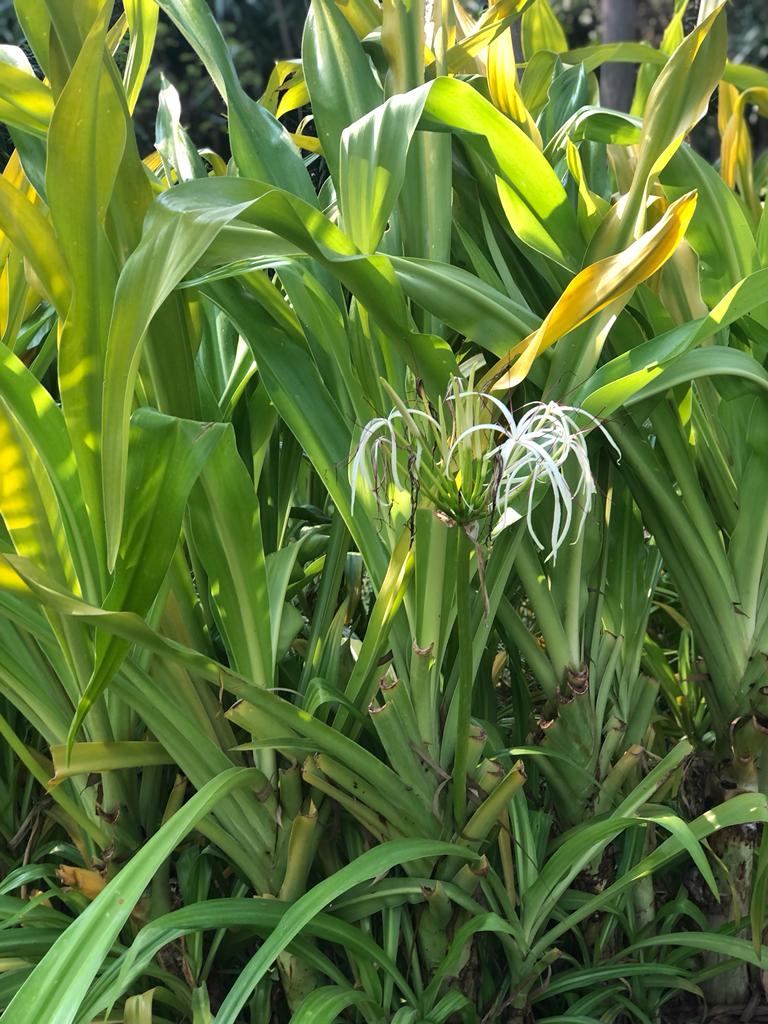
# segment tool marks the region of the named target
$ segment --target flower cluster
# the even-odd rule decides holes
[[[474,390],[456,378],[436,409],[421,395],[422,407],[408,407],[393,393],[394,406],[388,416],[374,418],[364,426],[351,464],[352,508],[359,482],[371,490],[381,505],[389,505],[393,490],[404,492],[407,484],[413,506],[418,499],[426,500],[444,518],[467,527],[488,521],[494,535],[525,517],[529,533],[540,551],[545,548],[533,525],[533,511],[542,487],[550,489],[554,504],[549,542],[549,558],[554,559],[569,534],[574,518],[574,507],[580,508],[578,532],[582,530],[596,488],[587,453],[586,433],[594,427],[603,432],[618,454],[617,447],[597,419],[582,409],[553,402],[530,404],[518,418],[495,395]]]

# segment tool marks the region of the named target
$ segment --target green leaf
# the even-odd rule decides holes
[[[159,8],[154,0],[125,0],[124,8],[130,35],[130,43],[124,71],[124,83],[129,111],[133,112],[149,67],[153,51],[158,22]]]
[[[155,130],[155,146],[162,159],[166,176],[170,183],[174,171],[178,181],[183,181],[206,177],[207,173],[202,159],[180,122],[181,108],[178,91],[169,83],[161,71],[160,76],[161,84]]]
[[[441,319],[444,323],[497,356],[503,355],[513,343],[526,337],[540,325],[541,320],[527,308],[461,268],[438,262],[391,256],[390,259],[398,280],[404,291],[411,299]]]
[[[163,862],[186,834],[191,831],[222,797],[236,787],[248,783],[254,773],[252,769],[232,769],[221,774],[198,793],[158,831],[54,943],[17,992],[3,1014],[4,1024],[28,1024],[33,1020],[45,1020],[51,1024],[71,1024],[112,946],[144,890]]]
[[[544,50],[557,53],[567,50],[568,46],[565,34],[551,7],[549,0],[535,0],[535,2],[524,11],[522,18],[521,33],[523,52],[526,61],[530,60],[537,52]]]
[[[601,893],[588,899],[578,908],[543,934],[532,951],[532,956],[538,956],[578,923],[609,903],[640,879],[650,875],[678,856],[684,850],[678,837],[673,835],[668,838],[650,854],[616,880]],[[736,796],[699,816],[689,826],[696,840],[701,841],[717,831],[742,824],[768,821],[768,802],[763,794],[744,794]],[[750,951],[749,956],[755,959],[752,943],[747,940],[739,940]],[[648,944],[660,939],[657,934]]]
[[[198,931],[222,928],[253,928],[263,937],[278,929],[291,904],[269,898],[257,899],[240,899],[232,897],[198,902],[165,915],[147,924],[140,932],[129,949],[107,965],[93,987],[83,1008],[82,1017],[95,1017],[99,1010],[117,1000],[136,978],[140,976],[161,949],[185,935]],[[406,999],[415,1003],[415,994],[390,956],[361,928],[355,927],[332,914],[320,912],[309,921],[302,934],[342,947],[358,960],[377,964],[392,980]]]
[[[217,205],[185,203],[178,187],[153,204],[146,219],[142,241],[126,262],[116,286],[113,310],[104,357],[102,475],[109,567],[114,567],[123,527],[128,449],[128,424],[139,367],[142,342],[152,319],[164,301],[200,257],[225,224],[247,209],[253,199],[221,196]],[[102,408],[102,394],[95,403]]]
[[[235,1024],[238,1015],[259,982],[269,969],[276,958],[315,915],[335,899],[354,886],[390,870],[396,866],[409,861],[442,856],[459,856],[466,860],[474,860],[478,857],[452,844],[428,840],[406,839],[386,843],[368,851],[315,886],[289,908],[283,917],[280,928],[269,937],[245,967],[223,1001],[217,1015],[217,1024]]]
[[[511,226],[517,235],[534,249],[566,267],[575,267],[580,261],[583,247],[575,215],[568,202],[565,190],[551,166],[538,148],[525,133],[468,84],[457,79],[440,78],[429,85],[421,127],[443,130],[447,128],[463,133],[463,140],[485,160],[498,170],[499,188]]]
[[[341,135],[339,165],[336,177],[343,227],[362,252],[373,252],[380,243],[406,177],[407,158],[413,136],[422,113],[422,106],[409,93],[394,96],[344,129]]]
[[[718,346],[712,346],[685,353],[669,367],[663,370],[653,381],[637,392],[627,404],[632,405],[654,396],[680,384],[687,384],[695,379],[703,377],[734,376],[763,388],[768,388],[768,372],[748,353],[735,349]]]
[[[19,47],[3,45],[0,48],[0,121],[10,126],[44,139],[46,139],[54,107],[53,98],[49,86],[36,77],[25,54]]]
[[[291,1024],[333,1024],[348,1007],[375,1008],[366,993],[350,988],[341,988],[337,986],[327,986],[315,990],[306,997],[299,1008],[291,1017]]]
[[[44,3],[40,3],[39,0],[14,0],[13,5],[17,17],[25,38],[31,47],[40,66],[47,75],[48,69],[48,58],[50,27],[50,19]]]
[[[311,101],[313,115],[324,155],[333,180],[339,182],[341,136],[345,129],[379,104],[383,100],[382,90],[375,78],[367,56],[354,31],[333,0],[313,0],[305,25],[302,43],[302,66]],[[349,232],[356,242],[355,233]]]
[[[67,756],[66,745],[60,744],[51,745],[51,753],[55,772],[54,783],[78,774],[87,775],[93,772],[113,771],[128,768],[139,768],[144,766],[173,764],[173,760],[160,743],[149,741],[120,741],[118,742],[95,742],[75,743]]]
[[[649,176],[662,170],[667,164],[685,136],[707,111],[710,97],[717,85],[724,70],[727,52],[727,35],[724,3],[720,2],[715,10],[689,34],[671,56],[656,80],[649,94],[643,122],[643,129],[633,190],[644,193]]]
[[[205,0],[156,0],[159,6],[175,23],[203,62],[217,89],[227,102],[231,145],[234,158],[242,175],[264,182],[278,185],[312,204],[316,203],[315,193],[300,154],[286,130],[267,109],[247,96],[240,84],[229,48]]]
[[[226,430],[225,425],[193,422],[166,416],[151,409],[139,409],[132,418],[132,445],[127,477],[127,525],[118,554],[112,585],[104,601],[104,609],[145,615],[156,598],[169,566],[179,538],[185,508],[190,491],[208,458]],[[130,647],[129,643],[112,636],[99,634],[96,644],[96,663],[93,674],[79,703],[68,735],[68,746],[73,743],[78,729],[89,710],[110,682]]]
[[[63,409],[76,455],[85,497],[96,538],[101,538],[103,529],[102,499],[98,454],[101,441],[101,395],[104,377],[105,343],[117,276],[114,253],[105,229],[107,212],[125,147],[126,133],[124,109],[115,84],[114,67],[105,47],[108,11],[105,5],[89,33],[56,105],[50,128],[46,172],[47,200],[59,244],[68,265],[73,285],[72,301],[59,338],[58,378]]]
[[[598,417],[606,417],[643,390],[647,385],[664,372],[666,366],[671,365],[695,345],[706,340],[747,314],[765,301],[765,289],[768,285],[768,271],[759,271],[741,281],[729,291],[707,316],[683,324],[622,354],[600,367],[574,396],[573,401]]]
[[[190,501],[191,544],[207,574],[214,612],[233,668],[259,685],[271,686],[274,664],[270,622],[275,610],[270,607],[266,565],[263,548],[259,508],[254,487],[236,448],[234,432],[230,427],[205,466]]]

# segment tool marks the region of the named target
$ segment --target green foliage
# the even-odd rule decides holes
[[[765,971],[768,586],[765,160],[754,160],[745,117],[766,111],[767,74],[730,60],[724,5],[709,2],[683,34],[683,4],[660,45],[569,46],[548,0],[495,4],[482,13],[394,0],[314,0],[302,34],[285,22],[302,56],[279,61],[260,92],[227,41],[227,5],[195,0],[131,0],[122,11],[101,0],[16,0],[15,11],[36,63],[9,47],[0,63],[0,109],[14,146],[0,180],[0,736],[0,1006],[9,1024],[354,1022],[657,1021],[674,1000],[744,999],[756,972]],[[194,75],[163,78],[151,150],[141,114],[169,37],[195,52]],[[600,107],[599,67],[616,57],[640,65],[631,115]],[[209,146],[184,89],[200,79],[227,116],[227,135]],[[685,142],[719,91],[720,173]],[[517,69],[511,37],[519,18],[526,66]]]

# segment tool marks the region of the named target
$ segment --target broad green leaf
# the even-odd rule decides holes
[[[501,356],[508,350],[510,342],[526,337],[539,326],[539,320],[531,311],[462,269],[438,262],[398,257],[390,257],[397,278],[406,294],[449,326],[497,356]]]
[[[103,529],[101,485],[98,458],[101,435],[101,398],[104,376],[105,342],[117,275],[114,254],[105,229],[107,211],[124,149],[126,136],[124,112],[105,48],[107,10],[105,6],[85,41],[70,76],[56,104],[49,133],[46,187],[52,222],[72,280],[72,300],[59,337],[58,377],[63,409],[76,454],[85,498],[97,538]]]
[[[224,226],[249,207],[253,199],[229,199],[222,195],[217,205],[184,203],[180,189],[174,189],[153,204],[146,219],[142,241],[127,261],[116,285],[113,311],[106,344],[103,394],[95,401],[102,414],[104,433],[102,449],[103,499],[107,532],[109,566],[114,567],[123,527],[128,447],[128,423],[140,361],[142,342],[153,318],[162,304]]]
[[[44,3],[40,3],[39,0],[13,0],[14,9],[25,38],[28,42],[43,71],[47,73],[50,29],[50,19]]]
[[[663,371],[664,367],[697,344],[707,339],[765,302],[765,290],[768,285],[768,271],[758,271],[732,288],[706,317],[683,324],[616,357],[598,369],[574,397],[574,402],[598,417],[607,417],[641,390]]]
[[[340,150],[342,134],[345,129],[381,103],[383,96],[367,57],[354,31],[333,0],[313,0],[304,29],[302,44],[302,64],[318,134],[332,178],[339,182]]]
[[[409,93],[396,95],[344,129],[341,134],[339,164],[336,178],[343,225],[346,232],[362,252],[373,252],[379,244],[396,203],[406,175],[406,161],[412,138],[422,112],[422,106]]]
[[[687,36],[670,58],[656,80],[649,94],[644,117],[643,131],[633,189],[638,196],[644,194],[648,178],[664,168],[688,132],[706,113],[710,97],[722,75],[726,59],[727,36],[724,3],[719,3],[716,9]]]
[[[522,15],[522,29],[521,34],[524,58],[528,61],[539,51],[545,50],[557,53],[568,50],[568,43],[564,32],[553,11],[549,0],[536,0]]]
[[[762,388],[768,387],[768,372],[748,353],[719,345],[687,352],[665,369],[641,390],[635,394],[628,404],[633,404],[663,392],[680,384],[686,384],[695,379],[703,377],[732,376],[740,378]]]
[[[429,84],[421,126],[438,130],[448,128],[463,134],[466,144],[472,145],[483,159],[487,160],[489,149],[493,166],[498,169],[511,226],[520,239],[564,266],[573,265],[583,249],[575,217],[568,202],[564,189],[551,166],[530,138],[467,83],[454,79],[441,78]]]

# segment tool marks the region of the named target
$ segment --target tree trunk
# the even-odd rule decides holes
[[[627,63],[607,63],[602,66],[600,74],[601,101],[604,106],[623,111],[628,111],[631,105],[634,87],[635,73],[634,65]],[[635,0],[601,0],[602,39],[604,43],[635,41],[636,15]]]

